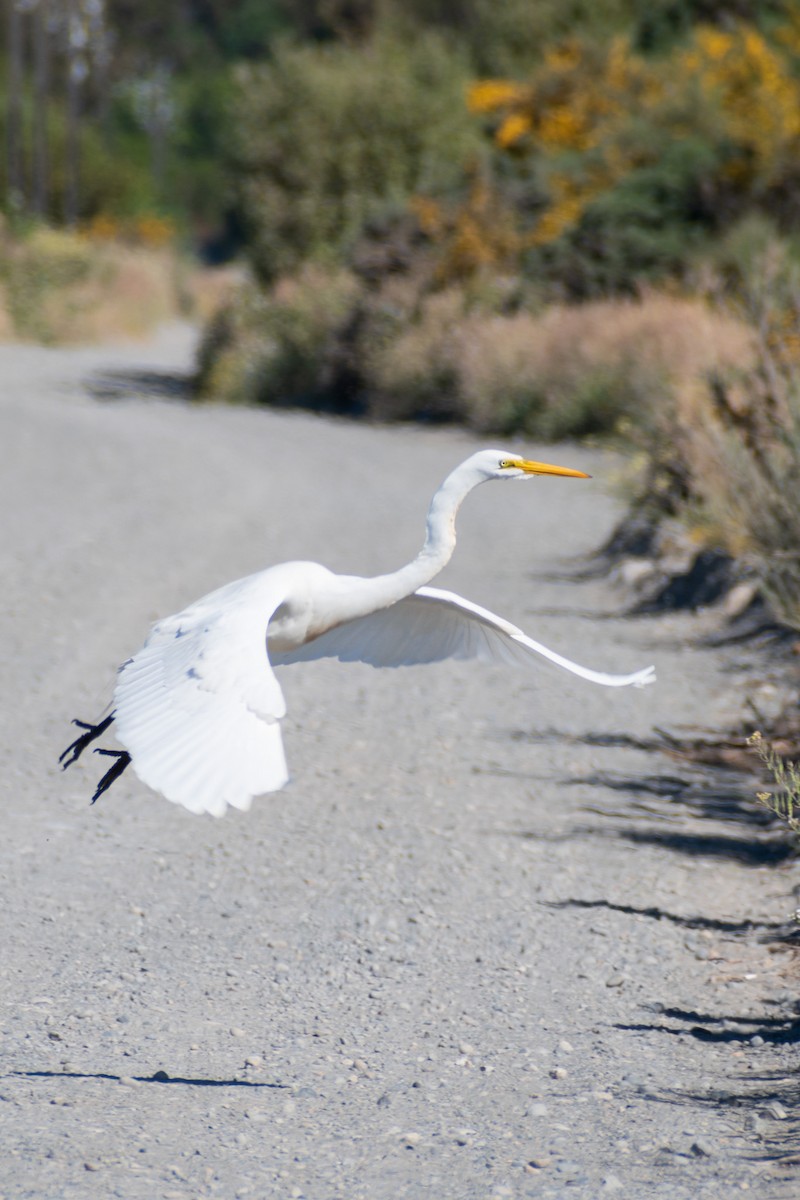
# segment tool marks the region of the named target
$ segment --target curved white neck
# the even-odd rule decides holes
[[[428,511],[425,543],[415,559],[395,572],[360,580],[357,599],[354,606],[359,610],[352,616],[361,615],[387,607],[424,586],[438,574],[451,558],[456,543],[455,518],[464,498],[484,477],[472,472],[465,472],[462,465],[448,477],[434,495]]]

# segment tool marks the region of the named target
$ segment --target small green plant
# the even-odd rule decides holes
[[[800,767],[792,761],[783,759],[765,740],[760,732],[756,731],[746,740],[773,777],[777,792],[757,792],[758,802],[787,824],[794,834],[800,834],[800,773]]]

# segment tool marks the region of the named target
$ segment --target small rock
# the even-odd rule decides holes
[[[246,1031],[238,1027],[232,1027],[229,1032],[232,1037],[238,1038],[242,1038],[246,1036]]]
[[[787,687],[779,686],[773,683],[766,682],[755,688],[751,698],[752,704],[766,724],[776,723],[783,713],[789,709],[797,706],[797,690]]]
[[[623,986],[625,979],[621,974],[616,974],[606,979],[605,986],[608,988],[617,988]]]
[[[89,1172],[95,1172],[101,1169],[101,1167],[99,1163],[91,1161],[86,1161],[83,1165],[85,1170]]]
[[[565,1053],[572,1053],[574,1049],[573,1045],[569,1041],[565,1039],[561,1039],[558,1044],[559,1050]]]
[[[556,1067],[551,1069],[549,1073],[551,1078],[558,1080],[565,1079],[568,1075],[567,1069],[563,1067]]]
[[[264,1060],[262,1056],[255,1054],[256,1055],[251,1055],[245,1058],[245,1067],[258,1067],[262,1065]]]
[[[712,1157],[714,1154],[714,1148],[708,1140],[697,1138],[690,1147],[692,1154],[698,1157]]]
[[[754,599],[759,589],[754,582],[740,582],[732,587],[728,592],[723,601],[722,608],[726,617],[733,618],[742,615]]]
[[[765,1113],[776,1120],[783,1120],[787,1119],[788,1113],[780,1101],[776,1100],[770,1100],[764,1107]]]
[[[153,1073],[151,1080],[155,1082],[169,1082],[170,1077],[167,1072],[162,1069]]]
[[[620,582],[627,587],[640,587],[657,573],[655,565],[650,559],[630,558],[622,561],[619,565],[617,571]]]
[[[538,1155],[529,1159],[526,1165],[526,1167],[531,1169],[531,1171],[537,1171],[542,1170],[551,1165],[552,1159],[546,1155]]]
[[[138,1087],[140,1082],[131,1076],[123,1075],[118,1077],[118,1081],[120,1085],[128,1087]]]
[[[621,1180],[615,1175],[611,1174],[604,1178],[602,1184],[603,1190],[606,1192],[613,1192],[621,1190],[624,1186]]]
[[[473,1046],[466,1042],[461,1042],[458,1047],[459,1053],[466,1056],[471,1056],[475,1054],[475,1050]]]
[[[414,1148],[422,1141],[422,1135],[418,1132],[412,1131],[402,1135],[401,1140],[407,1148]]]
[[[765,1045],[765,1039],[760,1035],[755,1035],[749,1039],[750,1045],[756,1047]]]

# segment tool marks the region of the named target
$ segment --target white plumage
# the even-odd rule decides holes
[[[392,574],[369,578],[335,575],[317,563],[288,562],[226,586],[154,626],[144,646],[120,670],[114,694],[114,719],[118,740],[125,749],[98,788],[95,799],[130,761],[143,783],[191,811],[223,815],[228,806],[247,810],[254,796],[280,789],[289,779],[279,730],[286,704],[272,667],[330,657],[388,667],[472,658],[509,665],[532,665],[542,658],[582,678],[604,686],[644,686],[655,678],[652,666],[629,675],[610,675],[579,666],[530,638],[509,622],[453,593],[425,586],[449,560],[455,544],[455,515],[466,493],[488,479],[522,479],[540,475],[586,476],[581,472],[526,460],[502,451],[479,451],[449,475],[430,503],[425,544],[415,560]],[[66,767],[112,722],[109,717],[100,725],[90,727],[61,757]]]

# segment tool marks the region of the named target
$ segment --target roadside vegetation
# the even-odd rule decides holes
[[[3,31],[6,141],[12,148],[0,169],[5,205],[0,268],[0,334],[50,340],[136,328],[136,296],[149,320],[184,309],[192,292],[174,247],[199,249],[208,262],[236,256],[242,283],[208,319],[198,370],[198,396],[233,403],[291,405],[382,420],[458,421],[489,436],[602,437],[634,446],[645,465],[635,502],[653,519],[678,518],[698,541],[747,563],[782,619],[800,628],[800,207],[800,0],[677,0],[589,2],[494,0],[211,0],[179,6],[121,0],[72,6],[84,22],[76,41],[65,3],[12,5],[26,31],[20,46],[50,45],[48,86],[13,46],[12,21]]]
[[[187,310],[189,299],[181,285],[177,259],[169,247],[133,239],[129,241],[80,234],[36,224],[24,232],[0,232],[0,340],[29,340],[47,344],[139,335]]]
[[[798,173],[800,158],[800,5],[677,4],[588,6],[537,5],[535,36],[520,37],[525,7],[465,3],[430,8],[367,4],[372,19],[320,43],[276,44],[270,62],[239,73],[231,105],[238,118],[230,148],[231,180],[246,236],[249,277],[232,303],[209,326],[200,363],[199,394],[232,402],[295,405],[386,420],[458,421],[487,434],[536,438],[606,437],[636,446],[646,465],[635,502],[654,520],[679,517],[697,540],[747,562],[782,619],[800,627],[800,473]],[[427,25],[428,41],[410,38]]]
[[[782,758],[763,737],[760,732],[756,732],[748,738],[748,743],[769,774],[774,791],[756,793],[759,803],[786,825],[796,835],[800,835],[800,770],[795,762]]]

